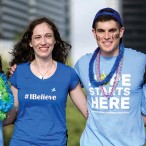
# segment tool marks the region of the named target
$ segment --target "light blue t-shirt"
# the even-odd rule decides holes
[[[66,105],[68,93],[75,88],[79,81],[78,77],[74,69],[61,63],[57,62],[57,68],[54,74],[50,78],[42,80],[34,75],[31,71],[29,63],[25,63],[18,65],[16,70],[13,76],[11,76],[10,81],[18,90],[18,94],[19,106],[17,118],[15,122],[14,132],[9,146],[66,146],[67,140],[66,117]]]
[[[143,85],[143,91],[146,99],[146,84]]]
[[[144,125],[141,113],[141,106],[142,98],[144,97],[142,88],[143,82],[143,76],[145,71],[146,61],[146,55],[131,49],[125,48],[124,58],[120,80],[114,92],[113,96],[108,99],[104,97],[98,87],[92,87],[89,80],[89,64],[92,54],[88,54],[84,56],[76,63],[75,68],[83,85],[87,92],[88,108],[89,115],[86,124],[86,126],[82,134],[80,141],[80,146],[143,146],[145,142],[145,132]],[[112,57],[105,57],[101,56],[100,61],[100,72],[102,76],[106,76],[110,71],[115,61],[116,57],[110,58]],[[113,85],[115,74],[108,84],[104,86],[105,91],[110,92]],[[95,65],[96,60],[94,63],[94,74],[96,80]],[[146,109],[143,109],[145,113]]]
[[[146,101],[146,84],[144,84],[143,87],[144,96],[145,96],[144,100]],[[143,101],[142,103],[142,110],[145,109],[146,103],[145,105]],[[146,142],[146,133],[145,135],[145,144]],[[146,113],[145,114],[146,116]]]
[[[146,104],[146,84],[143,85],[144,98],[142,98],[142,112],[145,116],[146,114],[146,110],[145,112],[146,106],[145,102]]]

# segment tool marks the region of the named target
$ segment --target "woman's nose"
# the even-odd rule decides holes
[[[44,38],[41,39],[41,44],[44,45],[46,44],[46,39]]]

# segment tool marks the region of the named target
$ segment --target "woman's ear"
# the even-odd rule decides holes
[[[32,43],[31,42],[29,43],[30,47],[32,47]]]

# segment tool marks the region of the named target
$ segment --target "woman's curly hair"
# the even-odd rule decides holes
[[[0,55],[0,73],[4,73],[2,66],[2,59]]]
[[[69,52],[71,48],[71,45],[61,39],[59,32],[57,28],[53,22],[49,19],[45,17],[37,19],[33,21],[32,21],[24,33],[21,39],[18,43],[14,45],[14,49],[9,53],[12,54],[13,58],[11,62],[10,61],[10,66],[13,66],[14,64],[18,64],[26,62],[30,62],[34,60],[35,58],[34,51],[30,45],[29,45],[31,41],[31,36],[32,38],[34,28],[38,25],[45,22],[46,23],[50,26],[51,26],[52,31],[53,31],[56,42],[54,46],[54,48],[52,54],[52,58],[56,61],[63,63],[65,63],[68,56]]]

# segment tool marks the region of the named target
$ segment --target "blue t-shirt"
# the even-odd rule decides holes
[[[61,63],[57,62],[57,68],[54,74],[50,78],[42,80],[33,74],[30,69],[30,63],[25,63],[18,65],[16,70],[13,76],[11,76],[10,81],[18,90],[18,95],[19,105],[17,118],[15,122],[15,126],[13,135],[11,141],[10,146],[49,146],[66,146],[67,139],[66,132],[67,132],[66,127],[66,104],[67,100],[68,92],[75,88],[79,81],[78,77],[74,69]]]
[[[3,132],[2,121],[0,121],[0,146],[3,146],[4,142],[3,144]]]
[[[141,113],[141,105],[143,97],[143,90],[142,90],[144,71],[145,73],[146,59],[146,55],[131,49],[125,48],[124,58],[120,80],[116,88],[112,97],[108,98],[104,97],[100,91],[99,87],[93,87],[89,80],[89,64],[92,54],[88,54],[84,56],[76,63],[75,67],[81,81],[87,93],[88,106],[88,110],[89,114],[86,124],[86,126],[81,137],[80,142],[80,146],[143,146],[145,142],[145,134],[144,125]],[[101,76],[106,76],[108,75],[115,61],[116,57],[105,57],[101,56],[100,61],[100,70]],[[114,82],[115,73],[109,83],[104,86],[104,90],[108,92],[112,91],[112,86]],[[94,74],[96,78],[95,61],[94,64]],[[146,112],[146,108],[142,110]]]

